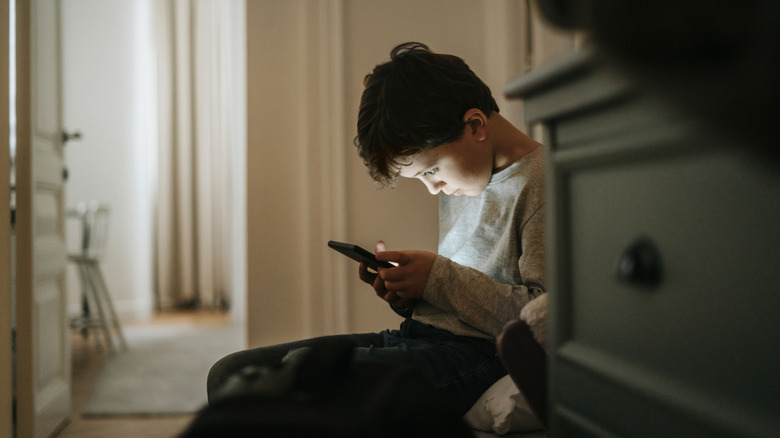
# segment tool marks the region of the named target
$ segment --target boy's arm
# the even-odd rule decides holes
[[[422,299],[439,308],[454,315],[467,324],[491,335],[497,335],[506,323],[518,318],[521,310],[529,301],[545,292],[544,261],[544,213],[541,207],[526,223],[521,234],[521,255],[517,263],[522,277],[522,284],[516,286],[498,283],[483,273],[475,269],[460,265],[442,256],[437,257],[431,270]]]

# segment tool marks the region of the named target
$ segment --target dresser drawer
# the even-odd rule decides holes
[[[683,137],[647,145],[636,144],[637,132],[630,137],[609,140],[622,152],[612,153],[610,147],[594,147],[592,153],[582,152],[570,162],[555,163],[556,153],[552,153],[557,196],[553,210],[560,227],[556,244],[560,265],[554,268],[561,308],[557,321],[559,351],[565,360],[580,364],[655,398],[681,400],[680,393],[698,394],[703,401],[722,397],[757,414],[780,411],[777,380],[780,297],[780,184],[777,173],[756,165],[728,148],[691,148],[692,138]],[[657,282],[618,275],[620,265],[635,261],[629,248],[639,240],[655,251],[659,268]],[[694,405],[702,400],[687,400]]]

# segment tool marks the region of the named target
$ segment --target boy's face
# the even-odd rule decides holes
[[[483,192],[490,180],[493,168],[493,154],[489,147],[472,134],[471,127],[467,126],[461,139],[442,144],[434,148],[425,150],[403,161],[412,163],[401,167],[400,176],[407,178],[416,178],[422,181],[431,194],[435,195],[442,192],[448,195],[461,196],[476,196]]]

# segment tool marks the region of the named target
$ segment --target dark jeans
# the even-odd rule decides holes
[[[465,414],[482,394],[496,381],[507,374],[496,352],[494,341],[479,338],[459,336],[407,318],[398,330],[386,330],[379,333],[353,334],[332,336],[350,339],[358,346],[354,355],[355,360],[379,362],[413,367],[432,383],[440,392],[453,401],[461,413]],[[277,364],[289,355],[294,355],[296,350],[309,347],[318,338],[241,351],[227,356],[219,361],[211,369],[207,381],[209,397],[232,375],[248,365],[269,366]]]

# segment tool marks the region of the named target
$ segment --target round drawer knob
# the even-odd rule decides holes
[[[648,238],[641,238],[632,242],[626,250],[624,250],[619,259],[617,270],[618,278],[630,284],[650,287],[657,286],[660,282],[662,278],[662,268],[660,254],[654,244]]]

